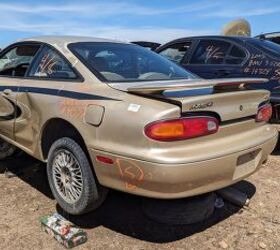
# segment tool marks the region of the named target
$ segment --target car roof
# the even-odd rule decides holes
[[[264,33],[257,36],[255,37],[258,38],[263,37],[267,38],[271,38],[280,37],[280,32],[272,32],[268,33]]]
[[[84,42],[103,42],[118,43],[122,43],[126,44],[128,42],[119,41],[111,39],[107,39],[94,37],[78,36],[59,36],[55,35],[57,36],[40,36],[27,38],[18,40],[18,42],[30,42],[30,41],[34,42],[38,42],[47,43],[53,45],[66,45],[71,43]]]
[[[190,39],[224,39],[230,41],[240,42],[241,41],[243,42],[252,40],[256,39],[256,38],[241,36],[230,36],[212,35],[206,35],[202,36],[195,36],[185,37],[173,40],[167,43],[167,44],[177,42],[181,42]]]

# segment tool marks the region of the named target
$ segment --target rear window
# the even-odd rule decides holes
[[[116,82],[132,81],[163,80],[186,79],[195,78],[192,74],[180,66],[153,52],[139,46],[131,44],[111,43],[89,42],[85,42],[81,43],[74,43],[69,45],[69,49],[98,77],[103,81]]]
[[[267,53],[270,54],[272,54],[276,56],[280,56],[280,45],[277,44],[273,42],[266,40],[256,39],[252,39],[248,42],[250,43]]]

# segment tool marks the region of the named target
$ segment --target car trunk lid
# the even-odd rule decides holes
[[[259,90],[254,90],[250,91],[239,91],[223,93],[217,93],[209,95],[199,96],[195,96],[187,98],[172,98],[179,102],[181,107],[182,113],[201,112],[213,112],[217,113],[222,121],[234,120],[236,119],[255,116],[261,103],[263,103],[269,99],[269,94],[267,91]]]
[[[262,78],[236,78],[234,79],[216,79],[212,80],[194,79],[182,81],[158,82],[151,82],[144,84],[135,83],[127,84],[119,84],[123,90],[133,94],[137,94],[170,102],[179,105],[183,114],[185,113],[202,112],[213,112],[217,113],[222,121],[226,121],[248,117],[256,115],[260,104],[269,100],[269,92],[264,90],[246,90],[245,85],[255,83],[264,83],[269,80]]]

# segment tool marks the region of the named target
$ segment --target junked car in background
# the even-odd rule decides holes
[[[136,44],[143,47],[153,50],[153,51],[157,49],[161,44],[153,42],[143,41],[134,41],[130,43]]]
[[[263,40],[266,40],[271,41],[275,43],[280,45],[280,32],[273,32],[269,33],[264,33],[257,36],[255,38]]]
[[[0,151],[2,159],[11,155],[15,146],[47,164],[48,179],[54,196],[65,211],[72,214],[82,214],[90,211],[99,206],[106,198],[107,187],[142,196],[169,199],[193,196],[226,187],[247,177],[259,169],[266,160],[276,144],[278,134],[274,127],[267,123],[271,114],[268,90],[247,90],[245,85],[254,83],[263,84],[266,79],[225,79],[203,80],[193,75],[178,65],[159,55],[137,45],[102,39],[78,37],[58,37],[54,36],[25,39],[6,48],[0,53],[0,136],[2,140]]]
[[[201,36],[199,37],[190,37],[178,39],[170,42],[158,48],[156,52],[181,65],[188,70],[203,78],[209,79],[218,78],[253,77],[262,77],[270,79],[268,83],[256,85],[251,85],[252,88],[271,90],[271,102],[273,106],[273,115],[271,122],[280,124],[280,45],[267,40],[246,37],[216,36]]]

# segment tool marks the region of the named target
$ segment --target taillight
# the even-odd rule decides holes
[[[266,104],[262,106],[258,109],[258,112],[255,119],[257,123],[258,122],[268,122],[270,119],[272,115],[272,108],[271,104]]]
[[[145,128],[145,132],[146,136],[152,139],[160,141],[173,141],[194,138],[209,135],[217,132],[219,127],[219,123],[217,119],[212,117],[187,117],[189,118],[184,118],[169,120],[158,121],[148,124]]]

